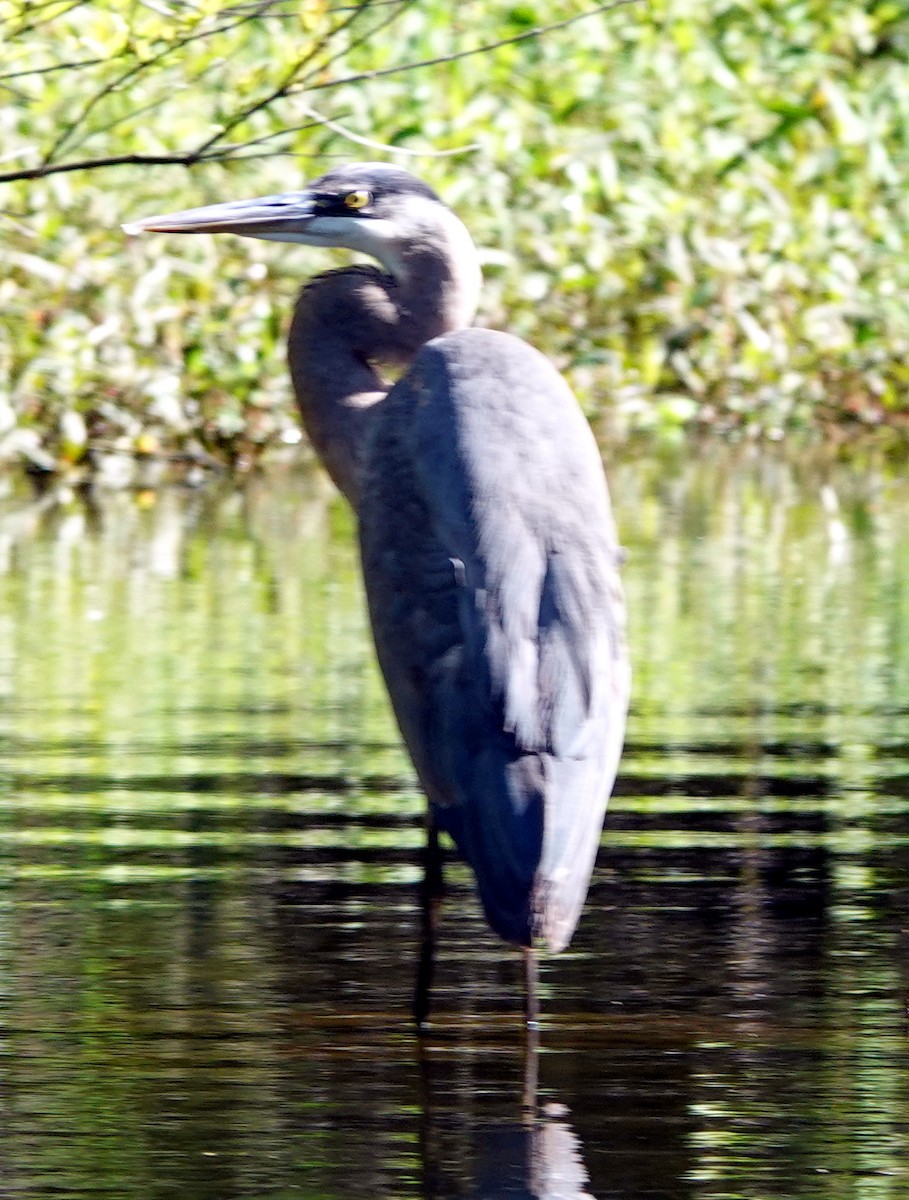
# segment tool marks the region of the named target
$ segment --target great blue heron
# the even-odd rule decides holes
[[[471,327],[481,282],[476,250],[464,225],[427,185],[400,168],[374,163],[335,168],[301,191],[209,206],[127,224],[127,232],[221,233],[361,251],[381,263],[329,271],[312,279],[300,293],[289,332],[289,364],[303,423],[328,472],[356,511],[368,603],[377,653],[400,728],[429,801],[422,906],[422,936],[414,1009],[418,1027],[427,1021],[442,873],[438,831],[449,834],[475,874],[486,919],[500,937],[525,949],[525,1011],[529,1028],[537,1024],[535,943],[562,950],[573,934],[587,891],[623,739],[629,684],[617,543],[602,463],[590,429],[565,381],[539,352],[507,333]],[[382,380],[380,364],[408,368],[392,387]]]

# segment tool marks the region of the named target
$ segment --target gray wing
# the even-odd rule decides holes
[[[540,936],[555,950],[568,944],[584,900],[621,748],[629,684],[615,534],[600,458],[589,429],[568,387],[544,357],[510,335],[468,329],[430,342],[380,407],[366,464],[359,514],[364,575],[378,654],[400,727],[440,826],[449,832],[474,871],[487,918],[503,938],[525,944]]]

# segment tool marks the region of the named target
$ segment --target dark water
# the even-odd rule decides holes
[[[909,1196],[909,1074],[906,1013],[909,912],[909,484],[875,465],[807,466],[716,451],[700,459],[634,463],[610,470],[627,561],[635,687],[626,754],[587,907],[571,950],[546,964],[540,1120],[522,1123],[518,964],[485,929],[464,870],[453,864],[438,991],[438,1031],[421,1049],[409,1028],[422,802],[395,733],[368,647],[349,518],[320,482],[290,471],[245,486],[38,498],[10,490],[0,509],[0,854],[0,1196],[298,1200],[302,1197],[599,1197],[899,1200]]]

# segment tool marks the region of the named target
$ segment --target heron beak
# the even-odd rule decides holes
[[[310,192],[303,191],[246,200],[234,201],[150,217],[123,224],[123,231],[131,235],[151,232],[176,233],[182,234],[226,232],[269,240],[294,241],[301,239],[315,214],[314,200]]]

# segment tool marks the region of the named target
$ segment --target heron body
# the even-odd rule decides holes
[[[331,171],[302,192],[214,206],[142,221],[127,229],[178,232],[231,231],[252,236],[361,250],[380,262],[324,273],[303,288],[290,329],[289,363],[303,422],[318,453],[357,514],[364,580],[378,657],[402,734],[429,800],[429,835],[417,1017],[426,1018],[440,878],[436,831],[447,832],[473,870],[487,921],[503,939],[529,949],[541,942],[556,952],[569,943],[583,906],[621,750],[629,686],[618,547],[601,460],[588,424],[565,381],[542,354],[507,333],[471,327],[480,284],[476,253],[465,227],[425,184],[396,167],[365,163]],[[406,368],[394,386],[385,385],[378,369],[387,363]]]
[[[409,373],[389,394],[377,416],[363,477],[359,519],[364,575],[377,650],[399,723],[440,828],[448,832],[474,870],[487,919],[499,936],[527,947],[542,936],[557,951],[571,938],[587,888],[619,747],[614,711],[623,701],[615,686],[613,650],[621,632],[612,626],[618,592],[608,499],[591,433],[560,375],[530,347],[504,333],[469,328],[434,339],[420,351]]]

